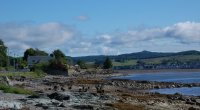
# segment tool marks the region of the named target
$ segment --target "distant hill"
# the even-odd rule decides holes
[[[117,59],[122,59],[120,58],[127,59],[146,59],[151,58],[164,57],[173,55],[173,53],[167,53],[155,52],[145,51],[141,51],[143,52],[139,52],[127,54],[122,54],[115,57]]]
[[[118,61],[129,60],[138,59],[136,60],[143,59],[149,59],[153,58],[168,57],[176,56],[189,55],[200,55],[200,52],[195,50],[191,50],[189,51],[185,51],[173,53],[156,52],[145,51],[133,53],[126,54],[116,55],[111,55],[107,57],[109,57],[113,60]],[[73,61],[76,62],[79,60],[82,60],[88,62],[102,61],[108,56],[102,55],[99,55],[95,56],[88,56],[76,57],[72,57]]]
[[[173,55],[200,55],[200,52],[195,50],[189,50],[191,51],[185,51],[176,53]]]

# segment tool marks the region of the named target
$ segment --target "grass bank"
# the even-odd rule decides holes
[[[16,72],[4,73],[0,73],[0,76],[6,76],[10,77],[11,76],[12,77],[17,76],[21,76],[33,78],[40,78],[46,76],[46,73],[40,72],[41,71],[36,71],[34,72]]]
[[[0,90],[1,90],[6,93],[10,93],[21,94],[31,95],[35,94],[33,91],[22,88],[10,86],[4,84],[0,84]]]

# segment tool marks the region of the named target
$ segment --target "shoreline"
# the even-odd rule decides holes
[[[200,97],[196,96],[190,96],[178,94],[163,94],[146,91],[147,90],[154,88],[154,89],[165,88],[193,87],[197,86],[200,87],[200,83],[196,84],[185,84],[169,82],[141,81],[130,80],[116,79],[107,80],[106,78],[109,76],[123,75],[120,73],[104,74],[105,73],[95,74],[90,73],[88,74],[78,74],[76,77],[72,76],[62,77],[64,76],[58,76],[48,75],[40,79],[33,79],[25,78],[24,81],[18,81],[17,77],[13,77],[12,80],[15,86],[19,86],[28,89],[32,90],[38,94],[22,98],[14,99],[9,103],[14,104],[17,100],[21,108],[27,108],[31,110],[40,109],[58,109],[63,110],[68,109],[75,110],[86,109],[97,110],[95,109],[104,110],[106,109],[111,110],[170,110],[174,110],[179,109],[188,110],[191,108],[195,108],[200,109]],[[134,73],[141,73],[152,72],[152,71],[141,70],[139,71],[134,71]],[[0,108],[4,106],[7,100],[4,100],[3,104],[0,104]],[[7,97],[6,93],[2,93],[3,96]],[[126,71],[127,72],[123,74],[129,73],[133,71]],[[153,72],[161,72],[159,70]],[[200,70],[195,70],[199,72]],[[182,69],[178,71],[183,71]]]
[[[168,72],[200,72],[200,69],[157,69],[159,70],[153,69],[155,70],[114,70],[114,75],[116,73],[124,75],[134,74],[147,73],[153,73]]]

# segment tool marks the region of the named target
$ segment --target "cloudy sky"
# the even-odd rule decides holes
[[[200,50],[200,0],[58,0],[14,0],[16,1],[0,0],[0,39],[2,39],[9,48],[12,53],[16,53],[20,55],[28,48],[38,48],[50,52],[56,49],[60,49],[67,55],[74,56],[97,55],[103,54],[107,55],[110,54],[114,55],[119,54],[136,52],[144,50],[162,52],[174,52],[188,50]]]

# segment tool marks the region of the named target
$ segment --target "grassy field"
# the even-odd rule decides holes
[[[10,86],[2,84],[0,84],[0,90],[1,90],[6,93],[11,93],[20,94],[24,94],[31,95],[35,94],[33,91],[22,88]]]
[[[115,62],[114,60],[113,65],[114,66],[125,66],[136,65],[137,60],[127,60],[123,62]]]
[[[37,72],[38,71],[34,72],[20,72],[6,73],[0,73],[0,76],[9,76],[7,77],[12,76],[23,76],[33,78],[40,78],[45,76],[46,74],[39,71]]]
[[[166,57],[157,58],[147,59],[142,60],[147,64],[159,64],[164,60],[169,60],[173,59],[183,62],[194,60],[200,59],[200,55],[183,55],[185,56],[180,56]]]
[[[182,56],[178,55],[180,56],[165,57],[155,58],[146,59],[142,59],[142,61],[143,61],[147,64],[159,64],[164,60],[171,60],[173,59],[184,62],[194,60],[200,60],[200,55],[186,55]],[[136,62],[139,60],[135,59],[131,59],[133,60],[127,60],[123,62],[117,62],[113,61],[113,66],[125,66],[136,65]]]

